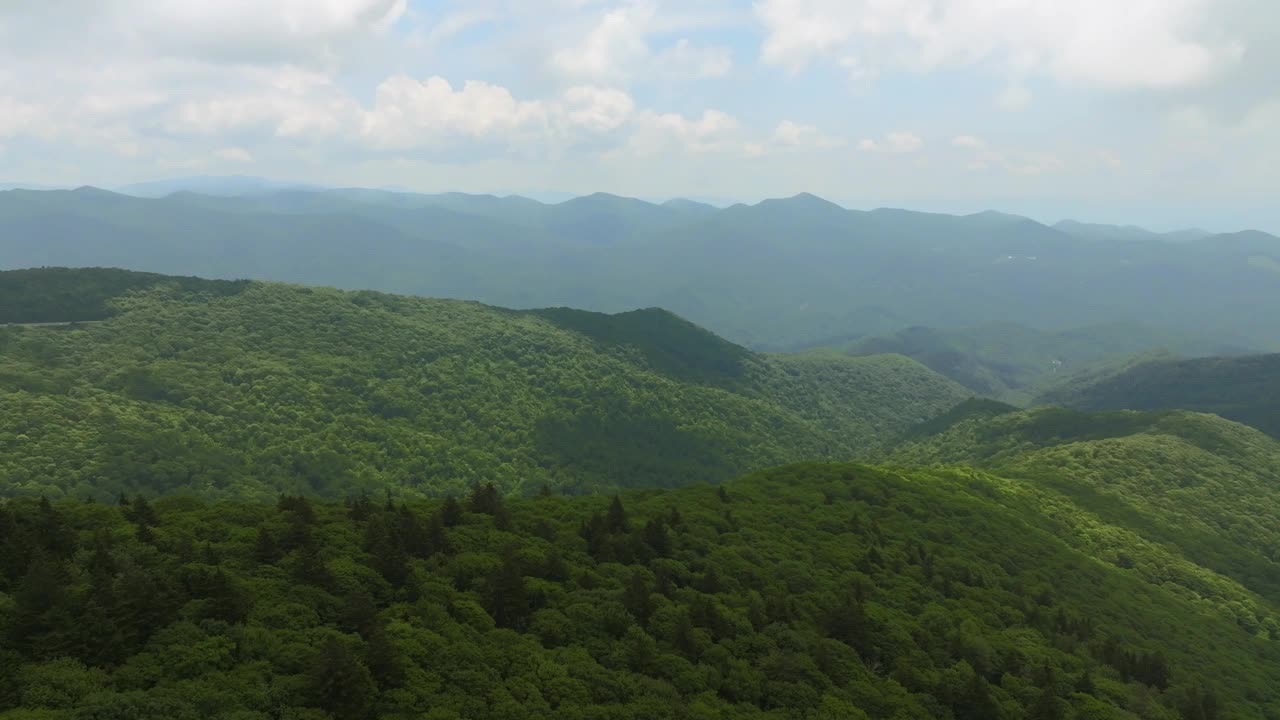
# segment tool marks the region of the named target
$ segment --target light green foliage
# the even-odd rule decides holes
[[[746,470],[813,457],[849,457],[960,401],[964,390],[904,358],[798,358],[752,354],[660,309],[611,316],[565,310],[517,312],[470,303],[257,283],[217,286],[230,292],[213,293],[176,282],[162,282],[105,300],[114,315],[104,322],[77,328],[0,328],[0,492],[113,499],[118,493],[190,492],[213,496],[271,497],[280,492],[331,495],[392,487],[416,495],[458,490],[478,481],[492,481],[508,492],[533,491],[545,484],[584,490],[605,487],[667,485],[727,479]],[[30,289],[39,272],[0,275]],[[70,271],[48,271],[50,285],[64,288]],[[100,270],[74,272],[99,281]]]
[[[1175,590],[1211,614],[1230,620],[1250,634],[1280,641],[1280,520],[1271,509],[1280,506],[1280,443],[1250,428],[1214,416],[1182,412],[1143,413],[1137,412],[1084,413],[1056,408],[991,415],[971,405],[972,417],[952,413],[949,424],[934,424],[929,434],[916,434],[890,453],[894,461],[914,464],[971,462],[1010,479],[1003,490],[1025,505],[1029,517],[1045,518],[1041,523],[1106,564],[1116,566],[1154,586]]]

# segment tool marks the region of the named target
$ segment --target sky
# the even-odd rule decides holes
[[[1229,231],[1252,227],[1280,233],[1280,3],[1272,0],[345,0],[3,0],[0,4],[0,182],[108,187],[168,177],[241,174],[340,186],[399,187],[422,191],[611,193],[648,197],[684,196],[749,201],[810,191],[851,208],[894,206],[954,213],[994,208],[1038,217]]]

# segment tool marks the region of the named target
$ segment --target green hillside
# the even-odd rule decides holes
[[[608,316],[569,310],[512,311],[471,303],[249,282],[219,283],[97,270],[0,272],[0,296],[27,299],[8,310],[8,321],[110,319],[77,327],[0,327],[0,493],[113,497],[118,493],[189,491],[214,496],[271,498],[279,492],[331,495],[390,487],[426,495],[491,480],[505,491],[531,492],[544,484],[581,490],[723,480],[754,468],[811,458],[849,458],[964,399],[964,389],[902,357],[776,356],[753,354],[660,309]]]
[[[1280,439],[1280,354],[1239,357],[1187,359],[1158,359],[1130,365],[1113,372],[1088,375],[1049,390],[1037,398],[1037,403],[1060,405],[1086,410],[1132,409],[1138,410],[1183,409],[1216,414],[1257,428]]]
[[[1113,323],[1059,331],[1048,331],[1010,324],[992,324],[956,330],[914,327],[890,335],[865,337],[842,345],[840,349],[855,355],[894,353],[905,355],[956,381],[980,395],[1021,403],[1029,402],[1039,391],[1070,376],[1114,368],[1136,355],[1162,352],[1188,356],[1239,354],[1247,352],[1241,341],[1227,336],[1214,337],[1212,333],[1178,334],[1135,323]]]
[[[969,413],[952,413],[948,423],[933,423],[928,433],[916,433],[891,452],[893,461],[914,464],[969,463],[1026,483],[1022,489],[1035,512],[1061,518],[1061,534],[1107,563],[1129,569],[1156,584],[1180,587],[1187,596],[1237,617],[1241,625],[1255,629],[1275,620],[1272,612],[1259,609],[1280,604],[1280,519],[1272,510],[1280,505],[1280,443],[1251,428],[1211,415],[1175,411],[1087,413],[1053,408],[1018,413],[973,407]],[[1063,515],[1063,508],[1075,506],[1085,512],[1075,517]]]
[[[1025,485],[969,470],[897,471],[864,466],[807,464],[765,471],[720,486],[626,492],[619,497],[504,499],[482,486],[461,502],[358,497],[341,504],[283,496],[275,505],[171,499],[101,504],[14,499],[0,506],[0,662],[0,719],[126,717],[131,719],[618,718],[1039,720],[1043,718],[1259,720],[1280,714],[1280,644],[1169,583],[1153,583],[1133,569],[1097,561],[1090,548],[1061,536],[1061,526],[1086,516],[1066,505],[1052,515],[1028,514]]]

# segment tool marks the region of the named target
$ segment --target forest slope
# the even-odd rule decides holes
[[[545,483],[579,489],[725,480],[747,470],[801,459],[850,457],[963,400],[963,388],[902,357],[770,356],[749,352],[662,310],[642,310],[611,316],[564,309],[515,312],[474,303],[259,283],[215,283],[95,270],[39,270],[0,273],[0,298],[10,282],[27,298],[49,298],[32,315],[70,320],[77,309],[107,321],[76,327],[0,327],[0,493],[113,497],[116,493],[188,491],[217,496],[272,497],[280,491],[328,495],[390,487],[428,494],[493,480],[505,491],[530,491]]]
[[[1027,502],[1040,513],[1061,516],[1054,508],[1076,506],[1088,511],[1061,529],[1077,543],[1105,561],[1147,577],[1151,582],[1182,586],[1190,596],[1239,614],[1241,624],[1257,628],[1263,620],[1256,610],[1264,604],[1280,604],[1280,519],[1272,510],[1280,505],[1280,443],[1253,429],[1215,416],[1178,411],[1085,413],[1054,408],[1015,413],[972,401],[965,405],[972,411],[951,413],[945,423],[931,423],[928,432],[914,434],[890,453],[894,461],[913,464],[970,463],[1009,478],[1026,481]]]
[[[1084,410],[1110,410],[1123,409],[1144,410],[1183,409],[1216,414],[1254,427],[1280,439],[1280,354],[1186,359],[1158,359],[1126,367],[1115,372],[1083,377],[1049,390],[1038,397],[1036,403],[1059,405]]]
[[[980,395],[1020,403],[1027,403],[1039,392],[1065,377],[1116,366],[1134,355],[1166,352],[1188,357],[1247,353],[1245,346],[1229,337],[1212,337],[1210,333],[1182,334],[1167,332],[1136,323],[1112,323],[1059,331],[1047,331],[1011,324],[992,324],[956,330],[914,327],[890,335],[860,338],[841,346],[842,350],[855,355],[893,353],[905,355],[956,381]]]
[[[1102,562],[1055,534],[1061,517],[1028,513],[1014,482],[970,470],[895,471],[858,465],[806,465],[764,471],[720,486],[626,492],[620,497],[547,497],[507,500],[481,486],[465,502],[351,498],[344,504],[283,497],[275,505],[169,499],[93,505],[71,498],[52,505],[23,497],[0,505],[0,661],[17,672],[0,674],[0,719],[127,717],[136,720],[211,717],[221,720],[411,718],[688,718],[802,720],[1037,720],[1068,717],[1113,720],[1262,720],[1280,713],[1280,645],[1169,584],[1150,583],[1134,571]]]

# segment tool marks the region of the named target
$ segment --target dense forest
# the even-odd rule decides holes
[[[1215,416],[1178,411],[1085,413],[1055,408],[1018,412],[986,402],[970,402],[893,448],[891,460],[912,465],[965,463],[1020,481],[1029,512],[1059,518],[1072,542],[1105,561],[1130,570],[1155,584],[1182,588],[1183,593],[1248,627],[1272,635],[1280,629],[1275,608],[1280,606],[1280,519],[1272,510],[1280,505],[1280,443],[1253,429]]]
[[[274,503],[211,503],[188,497],[123,497],[111,504],[14,498],[0,507],[0,662],[0,707],[3,720],[82,718],[307,718],[892,718],[902,720],[1268,718],[1280,711],[1280,643],[1206,608],[1176,587],[1147,582],[1133,570],[1100,561],[1056,535],[1058,519],[1028,515],[1009,481],[967,470],[895,471],[856,465],[798,465],[762,472],[718,487],[628,491],[619,496],[504,498],[494,487],[480,484],[463,497],[421,502],[389,493],[324,502],[283,495]]]
[[[850,457],[963,400],[964,389],[904,357],[850,358],[828,352],[783,357],[754,354],[659,309],[610,316],[565,309],[516,312],[472,303],[260,283],[207,282],[110,271],[49,269],[0,273],[0,297],[23,295],[31,316],[8,310],[14,321],[108,319],[104,322],[56,327],[0,327],[0,494],[94,497],[186,491],[212,496],[270,499],[280,492],[334,496],[389,487],[425,496],[492,480],[505,492],[530,492],[544,483],[581,490],[725,480],[752,469],[807,459]]]
[[[903,355],[850,356],[845,349],[773,355],[751,352],[662,309],[603,314],[563,308],[516,311],[467,302],[244,281],[210,281],[107,269],[0,271],[0,388],[0,720],[194,719],[249,720],[751,718],[822,720],[1272,720],[1280,717],[1280,456],[1280,442],[1237,422],[1194,412],[1027,410],[982,397]],[[860,457],[879,464],[819,463]]]
[[[1280,354],[1184,359],[1163,358],[1127,364],[1112,371],[1086,373],[1041,394],[1035,401],[1041,404],[1061,405],[1084,410],[1134,409],[1139,410],[1185,409],[1216,414],[1257,428],[1280,439]]]
[[[1280,351],[1280,240],[1264,233],[1191,237],[1174,242],[1153,232],[1122,239],[993,212],[959,216],[890,209],[854,211],[806,194],[725,208],[689,203],[656,204],[601,193],[548,205],[525,198],[457,194],[429,195],[361,190],[263,190],[226,198],[181,191],[163,198],[132,197],[87,187],[75,191],[0,191],[0,267],[101,266],[224,279],[246,278],[472,300],[515,308],[565,306],[610,313],[645,307],[666,308],[734,342],[760,350],[781,350],[896,332],[911,325],[953,330],[996,321],[1055,331],[1115,322],[1136,323],[1194,337],[1210,328],[1261,351]]]

